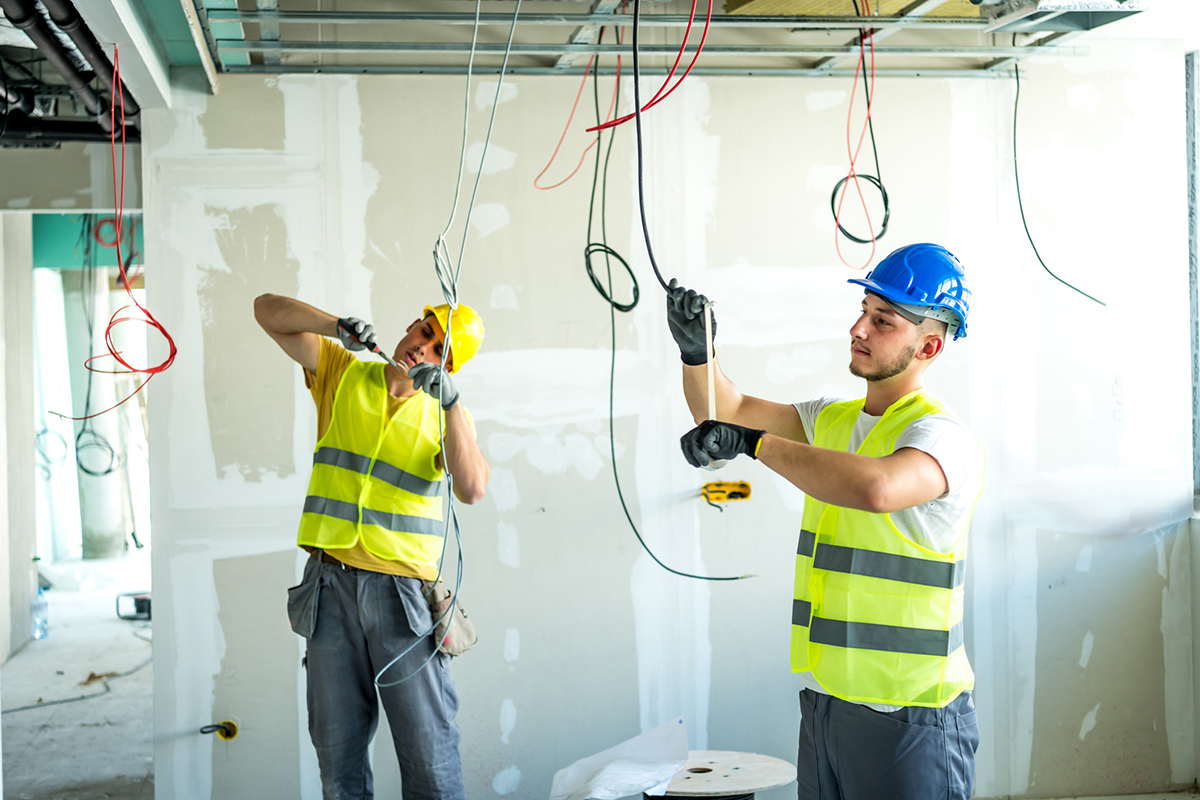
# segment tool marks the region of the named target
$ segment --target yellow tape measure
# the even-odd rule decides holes
[[[705,500],[711,503],[717,503],[751,499],[751,486],[749,482],[741,482],[711,482],[703,485],[701,493]]]

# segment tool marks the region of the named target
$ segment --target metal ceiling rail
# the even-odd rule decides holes
[[[903,23],[898,24],[883,24],[877,27],[866,28],[848,44],[853,47],[862,44],[869,30],[869,41],[873,45],[888,38],[906,27]],[[896,14],[898,19],[909,20],[924,19],[926,15],[945,4],[947,0],[916,0]],[[831,69],[842,59],[834,58],[828,58],[814,66],[824,69]]]
[[[224,72],[240,74],[305,74],[466,75],[466,66],[450,66],[384,65],[375,66],[353,65],[285,65],[279,66],[257,65],[237,65],[226,67]],[[696,76],[787,77],[826,77],[853,78],[856,70],[809,68],[714,68],[696,67],[690,74]],[[927,77],[940,78],[1011,79],[1013,73],[982,69],[876,69],[876,77]],[[583,76],[584,68],[532,67],[510,67],[505,71],[505,75],[550,76]],[[499,73],[499,67],[482,67],[475,65],[472,70],[473,75],[494,75]],[[669,71],[664,68],[643,68],[639,71],[644,75],[665,75]],[[598,73],[602,76],[616,75],[615,67],[600,67]],[[621,74],[629,76],[631,71],[626,67]]]
[[[471,43],[427,42],[317,42],[309,41],[275,42],[232,40],[217,40],[218,49],[223,52],[358,54],[433,54],[446,55],[469,54],[472,49]],[[978,46],[884,46],[874,48],[875,57],[980,58],[1047,56],[1063,57],[1088,55],[1088,47],[1060,46],[998,47]],[[860,48],[852,46],[768,45],[707,45],[702,52],[707,56],[803,57],[815,58],[858,54]],[[627,55],[633,51],[629,44],[520,43],[511,45],[511,52],[520,55],[556,55],[568,53]],[[680,49],[674,45],[641,45],[638,52],[644,56],[675,55]],[[474,48],[476,54],[503,55],[507,47],[502,43],[479,43]],[[695,51],[696,47],[689,44],[684,50]]]
[[[981,18],[896,16],[892,17],[740,15],[714,15],[711,22],[713,28],[787,28],[795,30],[824,30],[841,29],[854,30],[866,27],[892,26],[923,29],[984,30],[990,22]],[[432,23],[456,25],[474,25],[474,14],[453,12],[291,12],[265,13],[220,9],[208,9],[207,16],[210,21],[264,24],[329,24],[336,25],[400,23]],[[518,21],[518,26],[537,25],[546,26],[605,25],[631,27],[633,23],[631,14],[556,13],[523,14]],[[681,14],[644,14],[640,20],[641,27],[686,27],[689,16]],[[480,25],[509,25],[513,22],[511,13],[482,13]]]

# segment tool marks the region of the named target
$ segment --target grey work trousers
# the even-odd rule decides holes
[[[801,720],[797,767],[799,800],[969,800],[973,790],[975,753],[980,741],[971,692],[964,692],[944,708],[906,707],[887,714],[807,689],[800,692]]]
[[[401,773],[404,800],[465,800],[459,745],[460,733],[455,718],[459,704],[456,687],[447,667],[450,657],[441,653],[409,680],[377,691],[373,680],[380,669],[419,638],[424,639],[380,678],[381,685],[398,680],[418,670],[433,650],[431,613],[419,580],[362,570],[344,569],[337,564],[309,559],[301,583],[289,590],[288,613],[294,631],[307,639],[307,699],[310,734],[318,756],[325,800],[370,800],[374,797],[372,772],[367,752],[377,726],[380,699],[391,729]]]

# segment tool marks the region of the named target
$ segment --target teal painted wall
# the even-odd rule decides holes
[[[32,216],[33,268],[72,269],[82,269],[85,250],[80,236],[85,217],[90,217],[105,239],[111,241],[114,234],[112,224],[103,221],[113,219],[113,215],[97,214],[71,214],[37,213]],[[93,253],[95,257],[95,266],[106,267],[117,267],[117,250],[113,247],[105,247],[93,241]],[[138,253],[144,252],[143,245],[141,217],[141,213],[124,215],[123,227],[135,224],[135,246]],[[128,256],[128,233],[123,233],[121,251],[122,259]],[[142,261],[139,255],[134,263]]]

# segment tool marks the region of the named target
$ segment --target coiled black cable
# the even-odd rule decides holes
[[[100,477],[111,474],[123,466],[123,459],[107,438],[95,430],[93,420],[87,418],[90,414],[94,372],[88,363],[84,365],[87,369],[87,379],[81,425],[75,437],[76,460],[80,470],[91,476]],[[81,302],[87,330],[88,352],[89,360],[94,354],[94,326],[96,293],[98,288],[97,274],[98,270],[95,261],[95,238],[94,221],[92,215],[84,214],[77,246],[82,247],[84,256],[81,286]],[[95,450],[108,458],[108,464],[102,469],[90,467],[84,461],[82,453]]]
[[[886,235],[890,216],[890,201],[882,180],[872,116],[868,116],[867,120],[875,166],[876,175],[857,174],[858,178],[862,179],[876,186],[880,192],[884,210],[884,214],[879,233],[873,236],[876,241]],[[852,234],[841,224],[837,209],[837,199],[838,193],[850,178],[849,174],[840,180],[835,186],[831,195],[831,211],[840,232],[851,241],[861,244],[872,244],[872,239],[860,238]],[[864,70],[863,86],[868,109],[871,108],[874,84]],[[852,0],[856,16],[861,14],[856,0]],[[860,43],[868,35],[863,27],[860,31]]]
[[[613,308],[622,312],[628,312],[635,308],[640,298],[640,287],[632,268],[618,252],[608,245],[606,220],[607,177],[616,128],[610,130],[609,142],[604,159],[603,182],[601,193],[601,242],[594,241],[592,237],[597,185],[600,177],[600,154],[603,130],[597,131],[597,148],[592,186],[590,195],[587,230],[587,243],[584,250],[585,270],[594,288]],[[611,294],[611,261],[614,257],[626,271],[631,281],[631,300],[627,303],[616,302]],[[592,257],[598,254],[604,255],[609,274],[608,289],[601,283],[594,271]],[[597,120],[600,125],[599,84],[599,64],[593,74],[593,91]],[[619,83],[614,91],[613,110],[619,106]],[[602,44],[605,31],[602,27],[598,39],[598,44]]]

